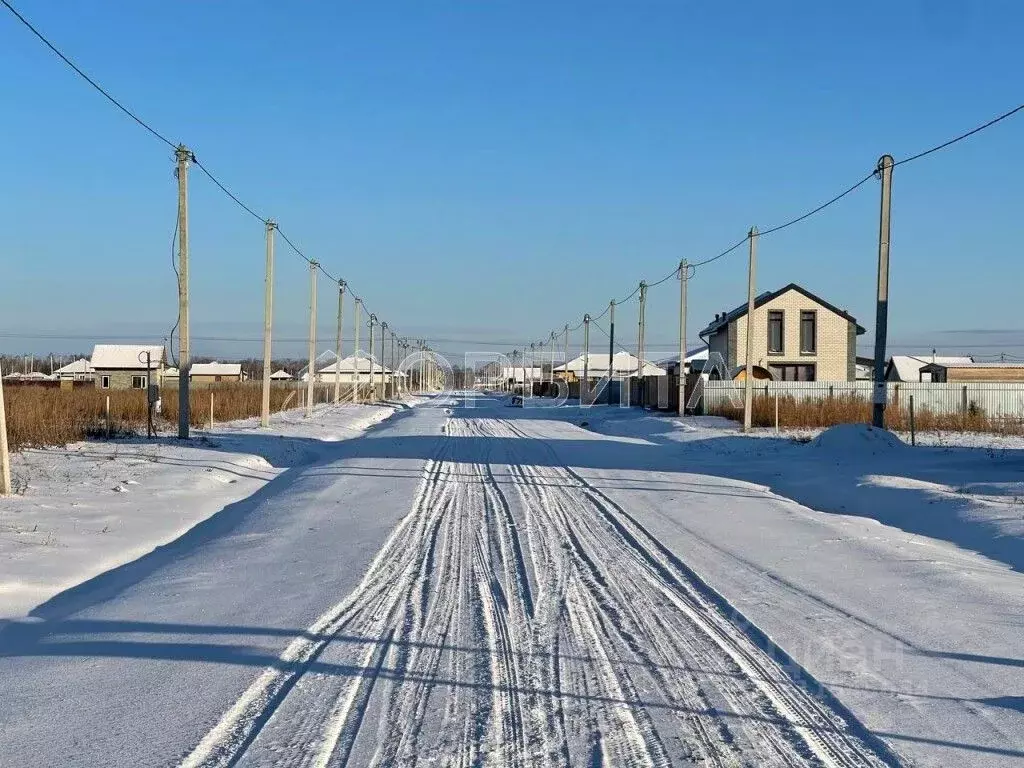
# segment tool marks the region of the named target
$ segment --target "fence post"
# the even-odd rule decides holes
[[[214,393],[211,387],[210,396],[210,407],[209,430],[212,431],[214,426]]]
[[[105,399],[105,410],[106,432],[106,436],[109,440],[111,436],[111,426],[110,403],[110,397],[108,394]]]
[[[7,435],[5,405],[3,393],[2,376],[2,372],[0,372],[0,496],[10,495],[12,491],[11,483],[9,449]]]
[[[961,410],[965,417],[968,413],[969,408],[968,403],[968,393],[967,386],[963,384],[961,395]]]
[[[909,398],[909,414],[911,438],[911,442],[912,446],[916,446],[915,424],[914,405],[914,396],[912,393]]]
[[[778,432],[780,431],[779,418],[779,394],[776,390],[775,397],[775,431]]]

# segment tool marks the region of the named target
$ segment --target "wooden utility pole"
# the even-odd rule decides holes
[[[581,404],[589,404],[589,327],[591,318],[589,314],[585,314],[583,322],[584,326],[583,363],[583,378],[580,384],[580,392]]]
[[[266,230],[265,301],[263,352],[264,361],[262,383],[261,424],[263,428],[269,427],[270,419],[270,395],[272,364],[272,329],[273,307],[274,261],[274,232],[277,225],[273,220],[267,220],[265,224]]]
[[[688,267],[687,261],[682,259],[679,268],[680,292],[679,323],[679,360],[678,385],[678,414],[683,417],[685,413],[685,386],[686,374],[685,370],[686,352],[686,327]]]
[[[316,370],[316,333],[317,311],[317,275],[319,264],[315,261],[310,261],[310,311],[309,344],[308,352],[309,362],[307,374],[307,393],[305,415],[308,418],[313,416]]]
[[[2,371],[0,371],[0,496],[10,495],[12,492],[9,449],[6,424],[6,418],[2,379]]]
[[[341,363],[343,331],[343,302],[346,284],[345,280],[338,280],[339,289],[337,319],[336,352],[334,403],[339,404],[341,397]]]
[[[752,415],[753,376],[753,328],[755,301],[756,250],[758,231],[755,225],[748,233],[749,249],[748,282],[748,305],[747,310],[744,397],[744,422],[743,431],[748,433],[751,429]]]
[[[179,401],[178,434],[179,439],[188,439],[190,430],[190,401],[189,397],[191,360],[190,355],[189,290],[189,244],[188,221],[188,169],[193,156],[191,151],[183,145],[179,145],[175,152],[177,164],[176,171],[178,186],[178,239],[179,347],[178,359],[179,365],[179,378],[178,393]]]
[[[354,341],[353,358],[354,364],[352,402],[358,404],[358,391],[360,382],[359,353],[359,340],[361,321],[361,312],[362,300],[357,297],[354,303],[355,320],[354,321]]]
[[[881,177],[881,192],[878,258],[877,291],[874,362],[873,425],[877,428],[884,428],[887,391],[885,379],[889,282],[890,227],[892,173],[894,165],[893,157],[887,154],[879,159],[876,173]]]

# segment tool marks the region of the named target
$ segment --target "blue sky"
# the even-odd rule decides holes
[[[435,345],[456,352],[485,342],[539,339],[670,271],[681,257],[700,261],[740,239],[752,224],[765,229],[823,201],[869,172],[885,151],[899,159],[966,130],[1022,102],[1020,47],[1024,7],[1012,1],[697,3],[667,0],[564,2],[418,0],[405,2],[180,2],[21,0],[16,6],[71,57],[160,131],[185,144],[261,215],[273,216],[304,251],[350,281],[375,312],[409,335],[451,340]],[[169,260],[176,199],[170,151],[111,107],[0,8],[0,86],[7,151],[0,203],[4,270],[0,288],[0,352],[83,350],[109,336],[164,337],[176,315],[176,288]],[[895,345],[1024,353],[1018,294],[1024,275],[1017,232],[1022,196],[1024,113],[944,153],[898,169],[894,178],[890,336]],[[823,214],[760,242],[758,291],[798,282],[856,316],[870,330],[860,344],[871,353],[877,249],[878,184],[871,182]],[[196,172],[191,185],[193,332],[196,337],[259,338],[262,320],[263,229]],[[697,272],[690,286],[690,338],[714,316],[746,299],[746,254],[742,250]],[[278,248],[276,324],[281,339],[302,337],[306,325],[308,273],[302,261]],[[676,332],[677,285],[670,280],[648,296],[649,349],[669,352]],[[258,343],[198,340],[194,351],[224,357],[257,353]],[[321,333],[333,336],[333,289],[321,281]],[[636,302],[619,309],[619,332],[631,345],[635,337]],[[302,344],[281,342],[276,354],[302,356]]]

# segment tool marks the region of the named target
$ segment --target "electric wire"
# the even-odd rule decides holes
[[[1024,104],[1021,104],[977,127],[947,141],[911,156],[892,163],[894,167],[912,162],[953,145],[998,123],[1024,110]]]
[[[17,10],[6,0],[0,0],[3,5],[36,37],[83,79],[118,109],[155,137],[173,149],[177,149],[177,145],[144,121],[136,114],[115,98],[79,67],[50,41]]]

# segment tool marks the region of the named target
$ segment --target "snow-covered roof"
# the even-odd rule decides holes
[[[615,353],[613,360],[613,373],[617,375],[636,375],[639,361],[637,357],[625,351]],[[605,353],[590,353],[587,360],[588,374],[593,377],[599,377],[607,372],[609,365],[609,355]],[[567,370],[579,375],[583,373],[584,367],[584,356],[580,355],[572,360],[566,365],[556,367],[555,372]],[[641,374],[645,376],[658,375],[665,375],[665,370],[645,361]]]
[[[88,359],[82,358],[60,368],[53,373],[58,374],[65,374],[88,373],[93,372],[93,369]]]
[[[194,363],[191,368],[190,375],[195,376],[241,376],[242,371],[240,363],[226,363],[212,362],[210,363]]]
[[[709,350],[706,345],[702,345],[686,352],[686,362],[691,362],[695,360],[707,360],[709,355]],[[656,365],[663,367],[672,367],[677,365],[679,360],[679,355],[677,354],[657,360]]]
[[[894,369],[898,380],[906,382],[920,382],[920,368],[933,362],[940,365],[956,365],[973,362],[973,358],[966,356],[917,356],[895,355],[890,358],[889,365]]]
[[[368,373],[371,371],[371,360],[365,356],[359,356],[357,366],[354,356],[349,356],[341,359],[340,364],[340,369],[341,373],[352,373],[356,371]],[[318,370],[319,374],[334,374],[338,370],[337,363],[333,362]],[[373,372],[380,373],[382,367],[379,362],[374,361],[372,365]],[[390,373],[390,369],[385,366],[383,371]]]
[[[99,344],[94,347],[90,363],[93,369],[146,369],[146,352],[150,352],[152,367],[156,368],[164,358],[164,347],[160,345],[113,345]]]
[[[164,370],[164,378],[178,378],[180,373],[178,368],[174,367],[169,367]]]
[[[270,378],[273,380],[288,380],[292,379],[292,375],[282,369],[271,374]]]
[[[37,372],[24,373],[14,372],[3,377],[5,380],[36,381],[53,381],[58,377],[49,375],[36,371]]]
[[[1024,362],[1011,362],[999,361],[977,362],[972,361],[964,362],[944,362],[942,358],[936,358],[935,365],[947,368],[992,368],[999,369],[1003,368],[1012,369],[1024,368]],[[929,361],[928,365],[933,364]]]

